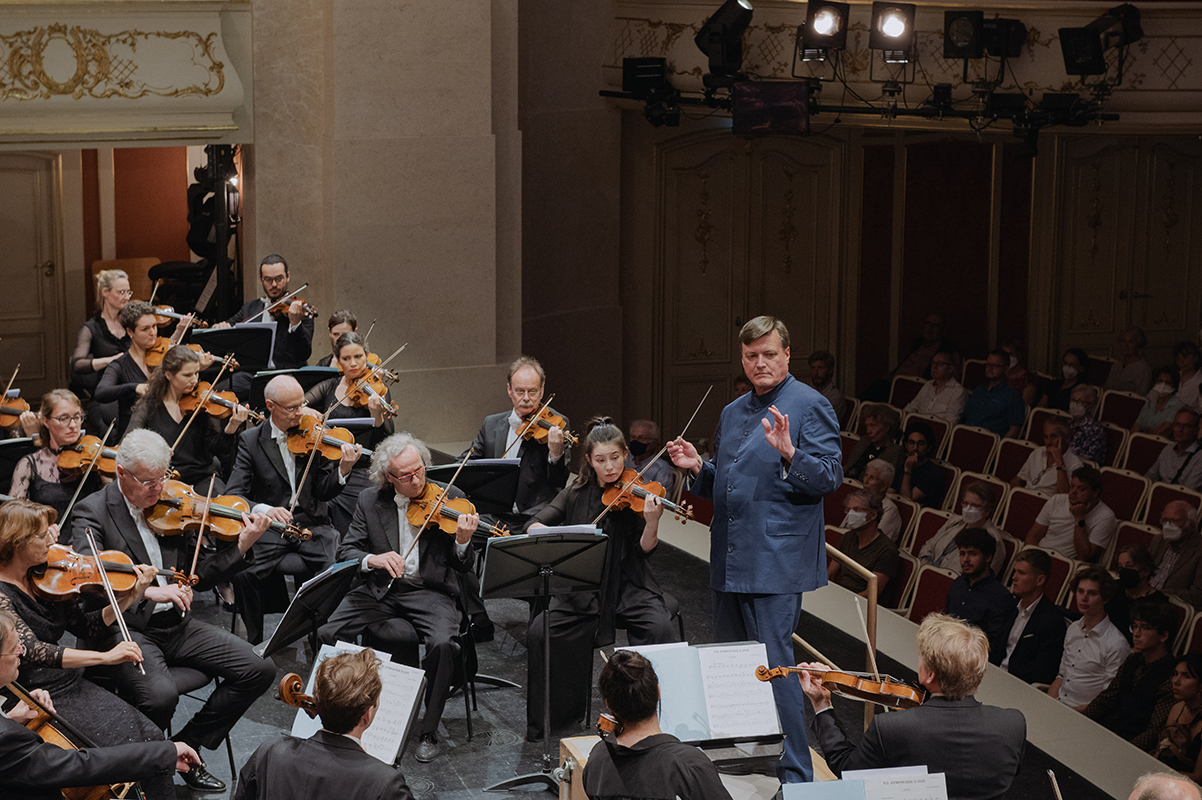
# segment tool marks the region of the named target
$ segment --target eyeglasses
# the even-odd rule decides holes
[[[1134,633],[1141,632],[1147,632],[1157,630],[1154,626],[1139,622],[1135,622],[1130,625],[1130,632]]]
[[[295,413],[304,407],[304,402],[291,406],[287,406],[273,401],[269,401],[277,408],[287,413]]]
[[[133,293],[132,290],[119,290],[115,291],[115,294],[120,297],[131,298]]]
[[[527,390],[513,389],[511,386],[510,390],[515,396],[522,397],[537,397],[542,392],[541,388],[533,390]]]
[[[62,425],[67,425],[73,423],[80,424],[83,419],[83,414],[74,414],[76,415],[50,417],[46,418]]]
[[[425,467],[424,465],[417,469],[399,476],[394,474],[390,470],[386,470],[387,475],[394,480],[399,481],[405,481],[413,478],[424,472]]]
[[[289,276],[285,275],[269,277],[262,277],[261,281],[266,284],[283,284],[287,282]]]
[[[169,478],[169,473],[164,473],[163,475],[150,479],[142,480],[144,479],[139,478],[131,473],[126,473],[132,478],[144,487],[149,488],[155,486],[162,486]]]
[[[4,652],[0,652],[0,656],[7,656],[14,655],[20,657],[26,656],[27,650],[24,644],[21,644],[19,650],[15,651]]]
[[[926,446],[927,444],[926,439],[908,439],[906,442],[907,445],[911,445],[916,447],[921,446]]]

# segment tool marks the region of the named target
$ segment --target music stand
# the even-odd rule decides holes
[[[4,488],[4,494],[9,492],[12,476],[19,461],[23,458],[39,449],[30,437],[17,438],[0,440],[0,483]]]
[[[593,526],[546,527],[525,535],[488,539],[481,591],[482,598],[509,598],[548,597],[555,595],[599,590],[609,537]],[[550,623],[548,610],[543,613],[543,772],[520,775],[487,787],[484,791],[506,791],[521,786],[541,784],[549,791],[557,792],[559,783],[551,774],[550,735]]]
[[[281,622],[268,641],[254,650],[258,656],[266,658],[308,635],[315,655],[319,650],[317,633],[320,626],[327,621],[359,575],[360,560],[351,560],[336,563],[301,586],[287,609]]]
[[[248,402],[252,408],[265,408],[264,391],[267,383],[273,378],[279,375],[290,375],[296,379],[301,386],[303,391],[307,391],[315,385],[332,377],[337,378],[342,374],[337,367],[325,367],[308,366],[300,368],[257,372],[252,379]]]
[[[521,462],[517,459],[483,459],[467,461],[454,484],[476,505],[478,513],[496,515],[508,515],[512,513],[517,491]],[[449,482],[459,465],[456,463],[427,467],[427,479]]]
[[[201,345],[206,351],[218,356],[233,353],[239,363],[240,370],[252,372],[270,368],[276,330],[276,323],[242,323],[230,328],[196,329],[190,330],[190,342]]]

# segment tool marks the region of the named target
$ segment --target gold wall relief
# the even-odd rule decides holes
[[[701,187],[698,197],[698,206],[695,212],[697,223],[694,233],[694,238],[702,247],[700,265],[702,275],[706,274],[709,263],[708,254],[708,248],[714,226],[711,218],[710,195],[708,184],[710,176],[709,170],[704,170],[699,173]]]
[[[213,55],[218,33],[204,35],[190,31],[152,31],[128,30],[111,34],[75,25],[53,24],[0,36],[0,100],[48,99],[55,96],[138,99],[146,96],[175,97],[198,95],[207,97],[219,94],[225,86],[224,64]],[[144,77],[139,77],[138,48],[144,53],[151,52],[156,68]],[[154,82],[162,77],[162,64],[171,64],[173,73],[187,77],[182,81],[162,85]],[[73,71],[69,64],[73,57]]]

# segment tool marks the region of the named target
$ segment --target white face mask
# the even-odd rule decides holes
[[[1180,527],[1173,523],[1165,523],[1162,527],[1162,533],[1164,540],[1171,542],[1180,539],[1183,532]]]
[[[1160,395],[1170,395],[1175,391],[1171,385],[1167,383],[1161,382],[1155,385],[1152,391]]]
[[[867,522],[867,512],[861,511],[847,511],[845,519],[846,528],[857,529],[863,527]]]
[[[980,522],[984,515],[983,510],[973,506],[962,505],[961,510],[961,515],[966,523],[973,524]]]
[[[1079,373],[1078,369],[1069,365],[1062,365],[1062,374],[1066,380],[1071,380],[1076,377]]]
[[[1076,402],[1070,402],[1069,409],[1071,415],[1074,419],[1084,417],[1087,411],[1085,404]]]
[[[1010,355],[1009,367],[1012,369],[1017,367],[1019,363],[1018,357],[1014,355]]]

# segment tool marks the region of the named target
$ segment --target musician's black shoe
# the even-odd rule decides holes
[[[180,774],[184,781],[192,790],[205,793],[213,793],[224,792],[228,789],[225,783],[208,772],[204,764],[193,764],[188,772]]]
[[[479,643],[491,642],[494,638],[495,632],[495,625],[486,614],[478,614],[472,618],[471,627],[471,635],[474,642]]]
[[[422,734],[415,756],[417,762],[426,763],[432,761],[440,755],[442,747],[435,733]]]

